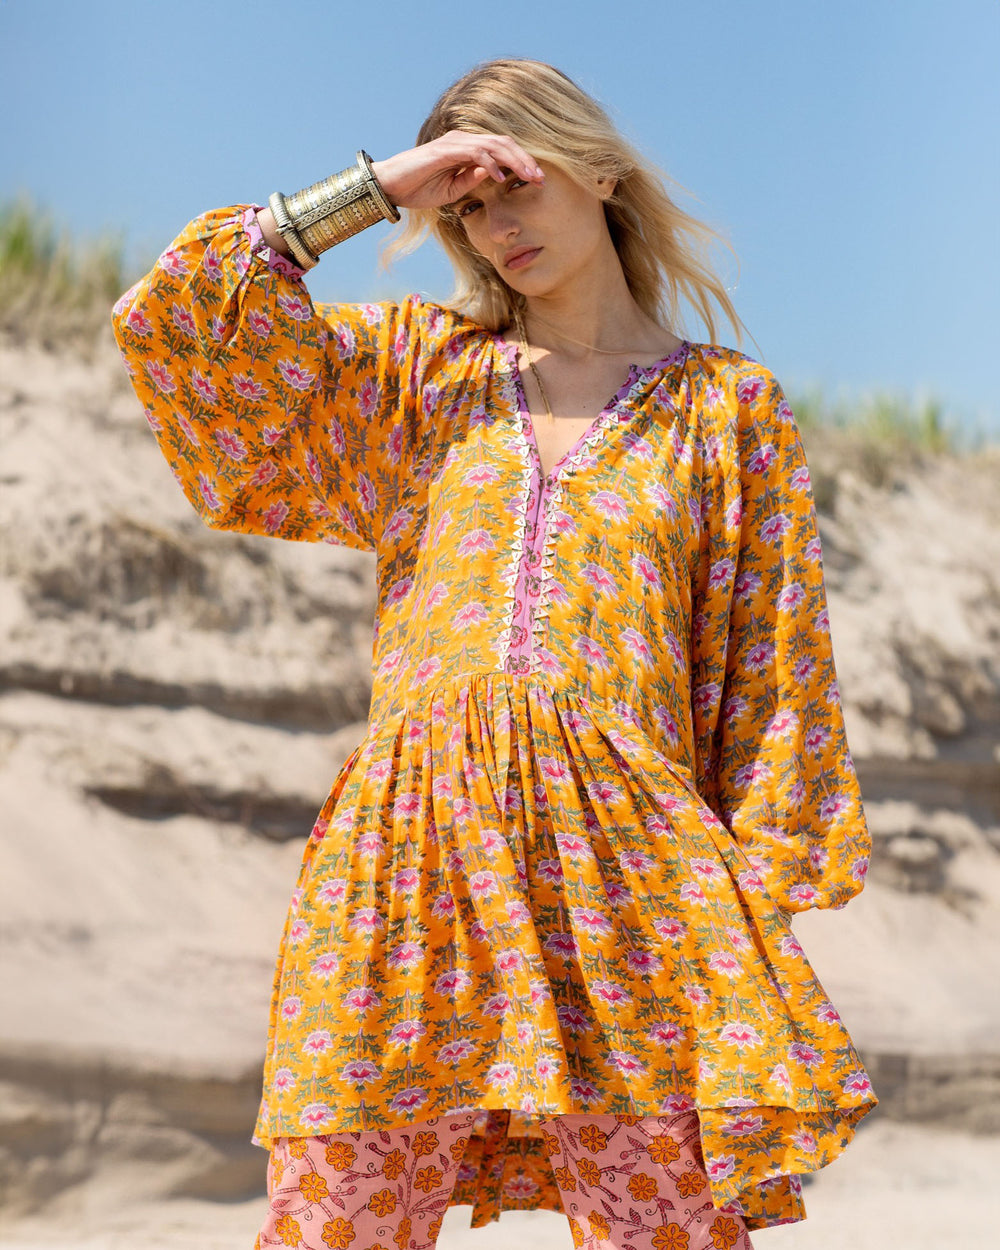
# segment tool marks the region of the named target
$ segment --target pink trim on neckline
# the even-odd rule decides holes
[[[506,357],[510,366],[523,434],[531,450],[539,475],[546,485],[553,483],[568,462],[578,457],[595,433],[611,424],[610,414],[616,412],[641,378],[647,378],[661,372],[669,366],[685,358],[691,346],[690,340],[683,339],[673,352],[648,366],[629,364],[627,377],[616,392],[567,451],[561,455],[547,475],[541,474],[541,458],[532,417],[528,405],[521,371],[517,360],[518,346],[509,342],[497,331],[490,337]],[[629,408],[618,413],[620,424],[631,419],[632,413]]]
[[[528,490],[521,550],[513,590],[513,609],[506,642],[505,670],[510,673],[526,673],[529,669],[533,651],[533,622],[540,595],[542,563],[546,528],[545,520],[547,499],[546,483],[542,483],[537,466],[533,466]]]
[[[561,456],[547,476],[542,474],[540,453],[517,359],[518,348],[496,333],[491,337],[510,365],[510,378],[517,407],[516,413],[529,454],[530,471],[523,517],[522,545],[512,590],[513,603],[505,643],[505,671],[517,674],[530,672],[545,660],[536,645],[535,634],[548,597],[546,579],[552,580],[547,566],[552,564],[552,553],[548,551],[551,526],[550,513],[557,511],[562,495],[562,473],[567,466],[580,461],[584,452],[614,424],[625,424],[635,415],[630,407],[621,407],[639,382],[686,358],[692,344],[685,338],[672,353],[649,366],[630,365],[628,375],[617,392],[570,448]]]

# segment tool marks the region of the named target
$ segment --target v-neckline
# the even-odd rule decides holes
[[[534,421],[529,407],[518,358],[518,345],[510,342],[498,331],[492,335],[495,344],[505,356],[509,364],[517,410],[510,415],[518,419],[522,434],[532,454],[541,485],[548,486],[556,480],[568,462],[576,458],[589,443],[594,435],[611,423],[612,416],[620,415],[620,406],[641,379],[661,372],[685,356],[691,343],[684,338],[670,354],[647,366],[630,363],[626,377],[614,395],[599,411],[575,441],[554,463],[548,473],[544,472]],[[625,408],[626,420],[632,411]]]

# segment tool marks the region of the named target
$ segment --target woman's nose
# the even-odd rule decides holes
[[[503,242],[516,234],[519,228],[516,219],[505,205],[498,204],[486,206],[487,224],[491,240],[495,242]]]

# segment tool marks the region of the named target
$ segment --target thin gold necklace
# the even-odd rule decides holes
[[[549,421],[554,424],[555,420],[547,395],[546,391],[529,349],[523,322],[519,308],[515,304],[514,313],[516,322],[521,340],[521,344],[543,401]]]
[[[584,342],[573,337],[539,317],[536,312],[532,314],[535,321],[549,329],[558,336],[577,345],[583,346],[592,352],[599,354],[612,355],[616,356],[634,354],[632,349],[620,349],[614,350],[602,349]]]
[[[550,422],[554,423],[555,419],[542,381],[528,346],[525,328],[519,307],[514,305],[514,315],[520,337],[523,350],[541,395]],[[596,353],[610,355],[623,355],[630,354],[628,349],[613,351],[598,348],[587,344],[568,335],[547,323],[536,315],[535,320],[569,341],[585,347]]]

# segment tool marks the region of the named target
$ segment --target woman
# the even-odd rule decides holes
[[[687,297],[716,339],[713,304],[739,325],[727,295],[693,247],[707,232],[679,210],[594,101],[550,65],[509,59],[480,66],[442,95],[411,150],[355,168],[287,200],[210,212],[194,221],[115,310],[116,336],[156,436],[193,504],[212,527],[347,544],[377,553],[378,600],[369,731],[341,770],[306,847],[276,970],[257,1144],[270,1148],[269,1211],[258,1246],[432,1247],[448,1203],[472,1202],[474,1227],[514,1207],[565,1209],[577,1246],[669,1250],[750,1245],[746,1230],[803,1218],[798,1176],[834,1159],[876,1100],[854,1048],[791,932],[789,912],[844,903],[862,888],[870,846],[837,696],[810,482],[793,416],[768,370],[738,352],[677,336],[678,299]],[[377,219],[395,217],[409,210],[402,248],[431,229],[455,264],[459,284],[453,301],[313,306],[302,279],[322,250]]]

